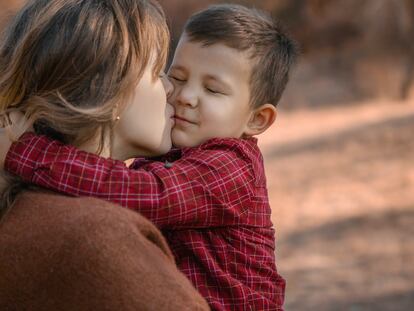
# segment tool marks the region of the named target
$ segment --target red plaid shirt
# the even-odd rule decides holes
[[[196,148],[185,148],[181,150],[180,158],[171,164],[158,161],[136,161],[130,170],[123,162],[100,157],[28,132],[18,142],[13,144],[7,155],[5,167],[9,172],[21,176],[25,180],[64,193],[77,196],[92,196],[114,202],[143,214],[162,230],[175,256],[178,267],[188,277],[214,310],[281,310],[284,301],[285,281],[277,272],[274,253],[275,246],[262,157],[255,139],[244,140],[234,139],[212,139]]]

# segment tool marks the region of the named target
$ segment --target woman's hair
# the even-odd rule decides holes
[[[147,0],[31,0],[18,14],[6,32],[5,37],[0,47],[0,114],[16,109],[25,113],[27,117],[35,122],[36,131],[41,131],[46,128],[57,134],[64,143],[80,144],[94,137],[98,133],[102,133],[112,124],[114,107],[121,104],[131,94],[152,56],[156,57],[155,76],[163,69],[167,55],[169,35],[163,12],[159,5],[155,2]]]
[[[154,78],[158,75],[165,65],[168,52],[169,32],[163,11],[157,2],[150,0],[31,0],[18,13],[0,40],[0,117],[7,124],[7,114],[16,109],[24,113],[29,120],[34,122],[35,131],[39,134],[45,134],[66,143],[79,145],[94,138],[100,138],[100,151],[113,124],[115,109],[121,109],[123,103],[129,99],[149,62],[155,56]]]

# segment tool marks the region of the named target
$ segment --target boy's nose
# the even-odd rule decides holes
[[[175,101],[177,104],[189,106],[193,108],[197,106],[197,98],[196,94],[192,88],[187,87],[183,86],[185,87],[177,87],[175,91],[176,95]]]

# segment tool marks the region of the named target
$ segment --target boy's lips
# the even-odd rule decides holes
[[[179,122],[184,122],[192,124],[194,124],[195,126],[196,122],[191,121],[183,117],[176,115],[174,115],[174,119]]]

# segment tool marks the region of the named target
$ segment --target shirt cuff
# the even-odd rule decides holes
[[[31,132],[26,132],[20,137],[18,141],[13,143],[10,148],[6,156],[5,162],[4,166],[5,170],[12,174],[19,176],[25,181],[29,182],[32,180],[39,158],[42,153],[51,142],[44,136],[39,136]]]

